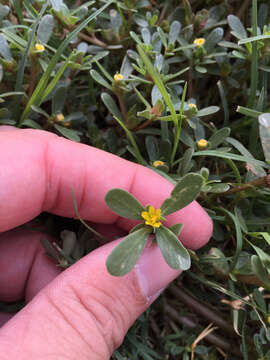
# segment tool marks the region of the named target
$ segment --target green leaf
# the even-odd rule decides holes
[[[42,237],[41,236],[40,241],[45,250],[47,255],[57,261],[58,261],[59,257],[59,255],[55,248],[54,247],[51,243],[47,238]]]
[[[31,119],[25,119],[23,123],[22,122],[22,126],[29,127],[35,129],[43,130],[43,127],[42,127],[35,121]]]
[[[16,125],[16,124],[15,120],[7,119],[0,119],[0,125],[12,125],[12,126]],[[1,118],[1,113],[0,116]]]
[[[229,185],[224,183],[219,183],[221,184],[216,184],[210,185],[210,190],[208,190],[208,192],[213,193],[222,193],[228,190],[229,190],[230,186]]]
[[[184,226],[185,225],[181,223],[177,223],[169,227],[169,230],[173,232],[176,236],[179,236]]]
[[[33,111],[47,118],[48,119],[50,118],[49,114],[47,112],[40,108],[34,105],[32,105],[31,108]]]
[[[243,244],[243,240],[241,228],[241,227],[238,219],[239,218],[229,211],[221,207],[220,207],[216,210],[220,210],[222,211],[230,217],[233,222],[235,227],[236,237],[236,248],[232,261],[230,271],[232,272],[235,268],[241,252],[242,250]]]
[[[6,5],[4,5],[0,4],[0,21],[2,21],[4,17],[5,17],[9,14],[10,10],[10,8]]]
[[[252,256],[251,257],[251,264],[253,272],[258,276],[258,278],[262,281],[266,288],[270,289],[270,284],[269,275],[265,268],[264,267],[259,257],[260,256],[254,255]]]
[[[220,249],[213,247],[212,249],[211,247],[209,254],[211,257],[211,262],[214,268],[219,272],[223,274],[229,274],[230,269],[229,266],[228,262],[224,254]]]
[[[200,73],[204,73],[202,74],[207,73],[207,69],[205,67],[197,65],[196,67],[195,65],[195,70]]]
[[[209,35],[207,36],[206,41],[204,45],[204,47],[208,54],[209,53],[213,51],[217,43],[222,40],[224,32],[224,30],[220,27],[216,27],[218,28],[213,29]]]
[[[0,118],[8,115],[9,111],[9,109],[7,108],[1,108],[0,111]]]
[[[54,26],[54,19],[52,15],[48,14],[45,14],[40,21],[37,31],[37,39],[43,44],[47,44],[52,34]]]
[[[80,142],[80,138],[77,131],[55,124],[54,127],[65,137],[71,140],[78,142]]]
[[[191,266],[191,262],[189,253],[185,247],[181,243],[176,235],[166,227],[162,226],[156,230],[156,237],[158,245],[167,264],[174,269],[188,270]]]
[[[170,198],[166,199],[161,206],[162,216],[166,216],[183,208],[191,202],[196,199],[196,198],[200,192],[201,188],[203,184],[203,178],[200,174],[190,173],[183,177],[176,185],[172,191]]]
[[[226,41],[220,41],[218,44],[219,46],[227,48],[230,48],[241,51],[242,49],[242,47],[241,47],[236,44],[232,42]]]
[[[159,28],[158,26],[157,31],[160,37],[160,39],[165,48],[167,48],[167,44],[168,46],[166,36],[164,32],[160,26]]]
[[[121,112],[114,100],[108,93],[104,92],[101,94],[101,98],[104,104],[107,108],[110,113],[114,116],[123,121]]]
[[[158,142],[157,137],[151,136],[147,136],[145,139],[145,143],[147,152],[149,157],[149,160],[152,162],[159,159],[159,146]]]
[[[270,38],[270,35],[259,35],[251,37],[245,39],[241,39],[238,43],[238,45],[240,45],[252,42],[261,40],[268,39]]]
[[[75,248],[77,241],[77,237],[74,231],[64,230],[60,233],[60,237],[62,241],[62,249],[65,255],[70,256],[71,256],[73,251]]]
[[[269,274],[270,274],[270,256],[260,248],[254,245],[250,242],[249,242],[252,247],[253,247],[260,259],[262,263],[265,267]]]
[[[51,109],[52,107],[52,114],[56,114],[57,112],[61,112],[63,111],[67,95],[67,88],[66,86],[62,86],[60,85],[55,91],[53,95]]]
[[[141,223],[136,225],[128,232],[131,233],[132,233],[144,227],[146,227],[145,223]]]
[[[115,247],[107,259],[106,263],[107,269],[110,274],[114,276],[122,276],[126,274],[133,268],[137,261],[145,246],[148,237],[150,233],[146,227],[144,227],[130,234]]]
[[[246,107],[238,106],[236,110],[237,112],[241,113],[241,114],[249,117],[253,117],[257,119],[259,115],[260,115],[263,113]]]
[[[91,70],[90,73],[90,74],[94,80],[104,87],[105,87],[110,90],[112,90],[112,86],[95,70]]]
[[[238,17],[234,15],[230,15],[227,17],[228,23],[232,31],[233,35],[239,39],[242,39],[247,37],[247,34],[245,29],[243,25]]]
[[[143,44],[139,37],[138,36],[135,32],[131,31],[130,34],[130,35],[134,41],[138,44],[143,45]]]
[[[260,166],[258,161],[254,159],[253,155],[246,149],[244,145],[243,145],[237,140],[233,138],[229,137],[225,140],[230,144],[233,145],[243,156],[247,158],[246,162],[247,162],[249,166],[252,170],[257,176],[264,176],[267,174],[266,173],[262,167],[263,166]],[[252,161],[253,159],[254,161],[254,162]]]
[[[0,35],[0,53],[3,58],[10,61],[12,60],[12,58],[8,43],[5,37],[1,34]]]
[[[122,189],[114,188],[107,192],[105,197],[105,201],[109,208],[114,212],[122,217],[137,220],[142,220],[141,212],[145,210],[143,206],[139,203],[137,199],[128,192]]]
[[[263,309],[264,312],[267,313],[267,309],[265,300],[262,294],[258,289],[259,288],[255,288],[253,291],[253,295],[254,299],[261,309]]]
[[[211,143],[211,148],[215,148],[222,144],[225,139],[230,135],[230,128],[226,127],[219,130],[210,137],[208,141]]]
[[[215,113],[219,111],[221,109],[217,106],[210,106],[208,107],[207,107],[198,111],[196,114],[197,117],[201,117],[210,115]]]
[[[191,162],[194,151],[194,149],[190,148],[188,148],[185,152],[179,164],[179,166],[177,172],[182,176],[183,176],[189,172],[192,167],[192,162]]]
[[[175,20],[176,21],[173,21],[170,27],[169,38],[169,44],[173,44],[174,45],[177,39],[181,29],[181,23],[179,21]]]
[[[261,167],[270,168],[270,166],[265,163],[265,162],[258,160],[254,159],[253,157],[249,157],[231,153],[226,153],[222,151],[214,150],[205,150],[201,151],[198,151],[193,154],[193,156],[213,156],[222,158],[226,159],[230,159],[243,162],[248,162],[249,165],[255,166],[257,165]],[[225,140],[228,141],[228,140],[229,139]]]
[[[259,119],[259,130],[260,138],[264,154],[266,161],[270,161],[270,113],[265,113],[261,115],[260,115],[258,121]]]

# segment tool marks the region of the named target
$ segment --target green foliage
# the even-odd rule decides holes
[[[148,167],[157,172],[179,189],[163,205],[163,215],[179,209],[197,196],[214,222],[214,233],[208,245],[196,252],[188,251],[192,261],[192,271],[185,272],[182,278],[183,285],[199,302],[197,309],[205,302],[216,310],[216,316],[227,320],[233,327],[226,337],[222,326],[210,335],[219,336],[230,345],[225,349],[218,340],[212,344],[207,336],[192,348],[193,343],[206,324],[214,322],[203,313],[197,316],[187,302],[185,306],[175,294],[164,295],[162,302],[153,307],[153,317],[143,317],[134,325],[114,359],[189,359],[193,350],[194,359],[220,359],[219,347],[228,354],[229,359],[269,359],[269,336],[270,307],[268,298],[270,269],[269,264],[270,196],[268,171],[270,167],[269,129],[270,15],[269,2],[262,0],[245,1],[245,12],[239,11],[239,2],[210,0],[156,1],[113,0],[87,1],[53,0],[45,2],[24,0],[0,3],[0,123],[26,128],[43,129],[75,141],[96,147]],[[105,239],[85,222],[88,231],[69,224],[74,235],[60,236],[59,243],[53,245],[42,239],[47,252],[64,268],[72,264],[97,246],[93,238]],[[162,227],[157,242],[169,263],[182,267],[187,254],[176,241],[182,226],[177,224],[166,230]],[[147,235],[139,225],[127,236],[122,255],[129,254],[129,247],[138,252]],[[57,217],[44,214],[40,218],[50,231],[60,235],[62,229]],[[133,201],[133,206],[129,209],[134,219],[141,220],[142,207]],[[181,184],[194,192],[190,198],[178,195],[182,190]],[[198,150],[199,140],[208,141],[205,150]],[[177,317],[166,311],[170,306],[177,310]],[[119,80],[114,78],[115,73],[124,76]],[[188,327],[196,316],[193,329]],[[127,204],[124,200],[116,209]],[[120,215],[127,214],[125,208]]]

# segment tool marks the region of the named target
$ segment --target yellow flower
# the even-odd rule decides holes
[[[198,47],[200,47],[204,45],[205,41],[205,39],[203,38],[196,38],[193,43],[194,44]]]
[[[149,225],[155,228],[159,228],[161,225],[161,221],[160,223],[161,217],[161,209],[155,209],[153,205],[149,206],[148,211],[143,211],[141,214],[142,218],[145,220],[145,224],[148,225]]]
[[[124,76],[122,74],[118,73],[117,72],[114,76],[114,80],[117,81],[125,79],[124,78]]]
[[[206,149],[207,145],[208,145],[208,141],[204,139],[199,139],[201,140],[197,141],[197,145],[200,150],[202,150]]]
[[[56,120],[60,122],[62,122],[64,119],[64,115],[61,113],[60,113],[56,115]]]
[[[157,160],[153,162],[153,166],[156,167],[161,166],[165,164],[164,162],[160,160]]]
[[[38,43],[36,43],[35,46],[35,50],[41,52],[42,52],[46,49],[45,48],[42,44]]]
[[[196,104],[192,103],[189,103],[188,106],[192,109],[198,110],[197,109],[197,108]]]

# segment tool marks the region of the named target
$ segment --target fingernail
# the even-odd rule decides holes
[[[162,256],[160,250],[157,245],[152,243],[151,247],[146,247],[141,256],[135,268],[140,286],[143,293],[149,302],[154,301],[167,286],[173,280],[181,273],[181,270],[175,270],[170,267],[165,261]]]

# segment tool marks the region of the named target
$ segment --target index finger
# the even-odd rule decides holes
[[[72,199],[72,188],[74,190],[79,211],[81,217],[87,220],[99,223],[113,223],[117,220],[122,227],[128,229],[133,224],[129,220],[120,219],[108,208],[104,200],[107,191],[116,187],[129,191],[144,205],[151,203],[156,207],[160,206],[164,199],[169,196],[173,186],[164,178],[147,168],[92,147],[86,145],[73,142],[44,131],[26,129],[26,130],[0,132],[1,165],[0,170],[0,196],[2,205],[0,209],[0,231],[4,231],[25,223],[44,211],[67,217],[75,217]],[[193,202],[184,209],[171,215],[167,221],[172,222],[183,222],[185,226],[181,238],[185,245],[194,248],[198,248],[208,241],[212,231],[212,222],[204,210],[199,206],[197,202]],[[196,226],[193,225],[196,218]]]

